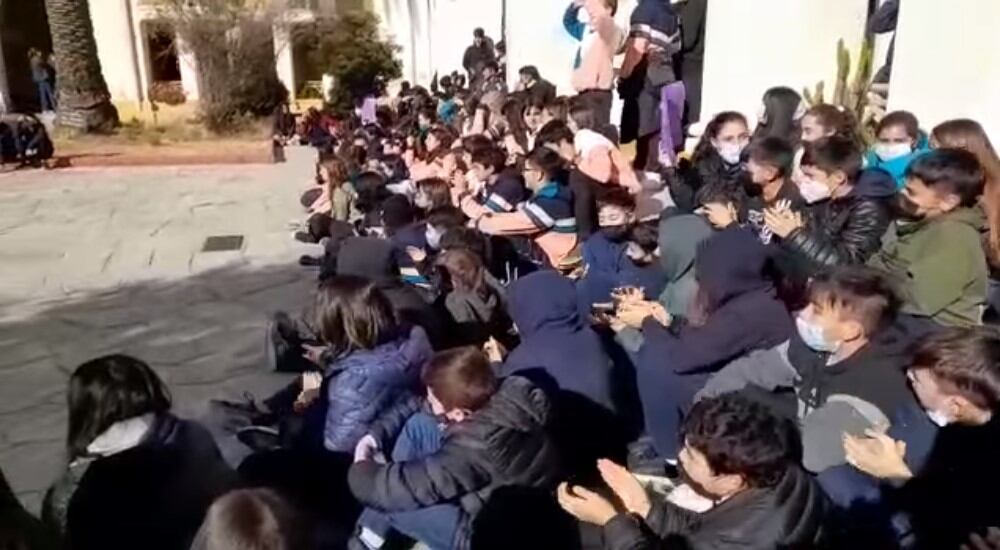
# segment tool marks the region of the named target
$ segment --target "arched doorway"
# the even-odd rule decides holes
[[[51,53],[52,47],[44,1],[8,1],[0,3],[0,49],[3,57],[0,69],[5,73],[7,89],[5,96],[11,102],[7,106],[8,110],[27,112],[38,111],[39,103],[37,89],[32,79],[28,53],[31,48],[37,49],[47,55]]]

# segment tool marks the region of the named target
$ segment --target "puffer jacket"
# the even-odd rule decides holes
[[[545,431],[550,417],[550,402],[543,391],[524,378],[511,377],[504,380],[488,404],[461,423],[450,425],[445,431],[441,450],[425,459],[400,463],[380,464],[373,461],[360,462],[351,467],[348,478],[352,493],[363,503],[387,511],[408,511],[445,503],[457,504],[464,511],[453,548],[467,548],[470,535],[471,522],[495,489],[506,486],[551,489],[559,479],[559,460],[555,446]],[[413,399],[389,412],[371,432],[384,448],[398,434],[409,416],[421,410],[423,400]]]
[[[323,395],[327,396],[323,441],[326,449],[335,452],[353,452],[359,440],[368,433],[371,425],[384,412],[412,395],[412,390],[418,385],[420,369],[433,353],[426,334],[422,328],[415,326],[409,329],[407,336],[383,344],[371,350],[359,350],[332,361],[324,376]]]
[[[805,226],[795,230],[781,241],[781,248],[788,254],[800,273],[807,278],[825,267],[843,265],[863,264],[881,247],[881,240],[891,221],[888,199],[896,193],[894,180],[888,173],[880,170],[866,170],[860,177],[851,193],[842,198],[829,200],[812,207]]]
[[[604,528],[605,549],[610,550],[654,550],[676,548],[695,550],[760,550],[814,548],[822,533],[822,526],[827,503],[822,491],[808,474],[796,466],[790,468],[774,488],[752,488],[736,495],[702,514],[682,509],[670,503],[654,502],[648,516],[640,523],[635,517],[623,514],[615,517]]]

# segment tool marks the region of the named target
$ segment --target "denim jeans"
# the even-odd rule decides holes
[[[51,84],[49,81],[41,81],[36,83],[38,90],[40,106],[42,112],[53,111],[56,109],[56,103],[55,94]]]
[[[432,550],[447,550],[452,548],[455,534],[462,516],[462,510],[455,504],[440,504],[416,510],[401,512],[382,512],[366,507],[359,520],[359,525],[372,531],[384,538],[391,528],[426,545]],[[408,420],[398,438],[391,457],[393,463],[419,459],[431,455],[440,449],[442,444],[442,432],[435,418],[424,413],[417,413]]]

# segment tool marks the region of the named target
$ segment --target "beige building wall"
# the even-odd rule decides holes
[[[908,109],[918,116],[923,127],[928,130],[939,123],[954,118],[973,118],[984,125],[994,144],[1000,145],[1000,11],[1000,0],[964,0],[948,3],[944,8],[939,0],[907,0],[902,2],[890,93],[890,109]]]

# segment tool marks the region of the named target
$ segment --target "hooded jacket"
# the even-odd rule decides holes
[[[626,243],[611,240],[604,234],[599,232],[590,236],[583,244],[582,253],[586,274],[576,283],[580,298],[580,311],[582,315],[589,315],[593,304],[611,301],[611,292],[618,287],[632,286],[644,289],[647,296],[657,297],[663,290],[666,279],[660,266],[653,264],[642,266],[636,264],[627,254]]]
[[[372,237],[352,237],[345,240],[341,246],[337,258],[337,275],[349,275],[361,277],[372,280],[388,299],[399,321],[404,324],[419,326],[424,329],[434,349],[445,349],[447,342],[444,320],[416,288],[403,282],[400,276],[394,248],[390,241]]]
[[[708,314],[704,323],[698,326],[676,318],[669,330],[650,317],[643,322],[644,343],[639,360],[649,364],[672,368],[679,374],[716,371],[727,362],[750,351],[774,347],[788,339],[794,330],[789,313],[777,296],[772,282],[765,277],[764,271],[768,258],[765,247],[750,230],[732,227],[717,233],[703,243],[698,252],[695,265],[701,299]]]
[[[905,302],[902,312],[932,320],[940,324],[950,326],[974,326],[980,323],[987,290],[988,270],[980,239],[980,233],[984,225],[984,214],[977,208],[960,208],[938,218],[905,225],[895,224],[895,230],[887,233],[881,250],[870,259],[869,265],[886,271],[892,275],[902,291]]]
[[[506,486],[535,487],[549,490],[559,479],[559,462],[555,447],[545,431],[550,417],[550,403],[544,392],[522,377],[511,377],[503,381],[489,402],[463,422],[449,425],[445,430],[443,444],[438,452],[423,459],[399,463],[381,464],[371,461],[356,463],[350,469],[348,478],[352,493],[363,503],[389,512],[414,510],[445,503],[458,504],[464,513],[453,547],[460,548],[467,546],[471,522],[494,490]],[[409,416],[421,409],[423,400],[415,399],[404,404],[384,417],[384,422],[371,433],[385,445],[398,433]]]
[[[781,239],[781,247],[804,280],[819,270],[832,266],[863,264],[879,249],[882,237],[890,223],[889,199],[896,194],[895,182],[889,174],[881,170],[865,170],[860,176],[852,191],[842,198],[831,199],[812,206],[809,210],[805,226],[792,231],[785,239]]]
[[[678,215],[661,220],[659,228],[660,263],[666,278],[666,285],[658,300],[671,315],[687,316],[689,308],[695,297],[698,285],[695,276],[694,264],[697,252],[702,243],[712,235],[712,230],[703,217],[695,215]]]
[[[826,501],[822,491],[809,475],[796,466],[792,466],[774,488],[750,488],[702,514],[682,509],[670,503],[654,502],[649,514],[643,521],[648,530],[643,529],[637,518],[623,514],[615,517],[604,527],[605,547],[609,550],[654,550],[676,548],[692,550],[769,550],[777,549],[815,548],[820,535],[826,508]]]
[[[323,391],[326,398],[325,422],[323,432],[324,447],[329,451],[351,453],[361,438],[368,433],[370,426],[384,412],[410,396],[413,389],[419,385],[420,370],[433,353],[424,330],[415,326],[404,336],[382,344],[371,350],[358,350],[331,361],[326,370]]]
[[[500,376],[507,376],[537,369],[554,384],[555,389],[575,393],[612,412],[616,410],[613,394],[611,362],[603,348],[599,337],[583,320],[577,310],[577,296],[572,281],[552,271],[540,271],[517,280],[511,287],[509,293],[510,313],[519,331],[521,342],[509,355],[500,368]]]
[[[212,502],[226,492],[236,487],[237,476],[224,461],[211,435],[200,425],[165,414],[157,417],[150,430],[139,445],[112,455],[95,459],[88,465],[69,501],[66,511],[66,547],[76,550],[106,550],[144,548],[155,550],[187,550]]]

